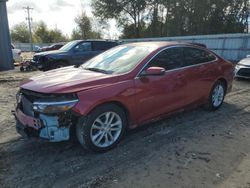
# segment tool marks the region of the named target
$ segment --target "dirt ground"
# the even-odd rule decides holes
[[[0,187],[98,187],[140,187],[203,188],[250,188],[250,81],[238,80],[234,82],[233,92],[228,95],[222,108],[215,112],[208,112],[202,108],[176,115],[172,117],[129,132],[125,139],[113,150],[103,154],[96,154],[85,151],[77,144],[71,142],[51,143],[23,139],[15,132],[15,121],[10,112],[13,108],[15,101],[15,96],[20,80],[36,74],[39,72],[23,73],[16,71],[0,72],[0,104],[1,108],[0,119]]]

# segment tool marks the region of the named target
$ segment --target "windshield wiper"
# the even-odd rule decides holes
[[[95,71],[93,72],[98,72],[106,74],[111,74],[112,72],[111,71],[107,71],[102,69],[96,68],[83,68],[86,70]]]

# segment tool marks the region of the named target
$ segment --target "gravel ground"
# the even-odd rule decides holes
[[[222,108],[215,112],[208,112],[202,108],[176,115],[172,117],[129,132],[118,147],[109,152],[102,154],[94,154],[85,151],[77,144],[71,142],[55,143],[48,143],[35,140],[27,140],[20,137],[15,130],[15,122],[10,112],[13,108],[15,101],[15,95],[20,81],[40,72],[21,73],[16,71],[0,72],[0,105],[2,109],[0,115],[0,187],[100,187],[151,187],[212,188],[250,188],[250,85],[250,81],[238,80],[234,82],[233,92],[228,95]]]

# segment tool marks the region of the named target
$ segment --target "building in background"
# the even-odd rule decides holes
[[[11,46],[11,42],[10,37],[8,19],[7,14],[6,1],[8,0],[0,0],[0,71],[9,70],[14,68],[13,60],[12,55]]]

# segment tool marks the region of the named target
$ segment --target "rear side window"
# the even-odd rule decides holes
[[[185,62],[185,66],[194,65],[195,65],[212,61],[216,59],[216,58],[213,54],[201,49],[185,47],[183,50],[183,53]]]
[[[117,45],[115,44],[117,43],[113,42],[98,41],[94,42],[93,43],[93,50],[96,51],[104,51],[109,49]]]
[[[183,57],[182,59],[183,53],[183,49],[181,48],[169,48],[171,49],[167,49],[161,52],[151,60],[147,67],[147,68],[152,67],[161,67],[167,69],[165,70],[170,70],[182,67]]]

